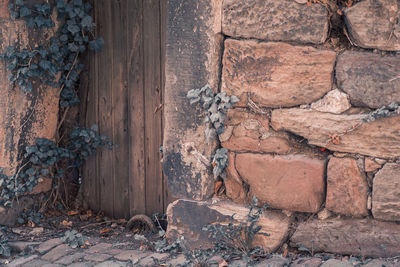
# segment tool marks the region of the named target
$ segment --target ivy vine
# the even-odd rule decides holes
[[[59,88],[60,106],[67,112],[69,107],[79,103],[77,89],[81,72],[84,66],[80,61],[79,55],[89,49],[97,51],[101,50],[104,42],[101,38],[91,38],[95,25],[90,13],[93,7],[90,3],[80,0],[55,0],[54,5],[50,5],[48,1],[38,4],[29,4],[23,0],[15,0],[8,5],[12,19],[22,19],[26,21],[27,27],[44,34],[44,30],[55,30],[54,36],[32,48],[22,48],[18,45],[8,47],[0,56],[6,63],[10,73],[8,79],[14,86],[18,86],[26,93],[32,93],[33,89],[44,90],[48,87]],[[95,153],[97,148],[105,146],[112,148],[110,138],[99,134],[97,125],[91,128],[79,127],[71,132],[65,146],[59,146],[59,140],[55,141],[43,138],[37,138],[35,144],[25,147],[25,153],[18,169],[15,174],[7,176],[0,167],[0,206],[11,206],[14,200],[27,192],[32,191],[42,177],[48,177],[56,180],[64,177],[64,168],[61,163],[68,162],[68,168],[82,166],[84,160]],[[55,28],[58,23],[59,27]]]

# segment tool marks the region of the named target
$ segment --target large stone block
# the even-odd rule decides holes
[[[229,39],[225,41],[225,47],[223,59],[222,84],[222,90],[230,94],[235,95],[242,100],[236,106],[245,106],[248,97],[258,105],[262,107],[289,107],[304,104],[308,104],[317,100],[327,93],[332,87],[333,72],[336,56],[335,52],[324,50],[319,50],[312,47],[300,46],[294,46],[284,43],[261,43],[251,40],[235,40]]]
[[[359,46],[365,48],[375,48],[383,50],[396,51],[400,51],[400,22],[398,19],[400,16],[400,4],[398,0],[365,0],[346,10],[344,14],[348,30],[352,40]]]
[[[372,204],[372,213],[375,218],[384,220],[395,221],[400,221],[400,164],[392,163],[387,163],[375,176],[373,181]]]
[[[364,123],[357,127],[354,127],[361,123],[363,118],[367,116],[366,114],[344,115],[337,115],[328,113],[324,113],[306,109],[292,108],[294,109],[277,109],[272,112],[271,125],[275,130],[284,130],[292,132],[307,139],[310,144],[325,147],[331,150],[336,151],[362,154],[382,158],[394,158],[400,156],[400,116],[395,116],[378,119],[372,122]],[[339,141],[329,142],[334,136],[340,136]]]
[[[291,149],[287,134],[283,133],[277,133],[269,129],[269,119],[267,114],[255,114],[243,109],[232,109],[228,111],[227,118],[225,122],[225,131],[219,137],[222,146],[231,151],[240,152],[259,152],[283,154],[288,153]]]
[[[224,180],[225,190],[227,198],[228,197],[233,201],[237,203],[242,203],[246,202],[247,198],[247,193],[243,185],[243,182],[238,173],[236,169],[236,157],[235,153],[230,152],[229,154],[228,152],[228,160],[229,164],[227,168],[226,169],[226,177]]]
[[[313,220],[300,223],[295,233],[291,238],[291,242],[293,246],[303,246],[314,252],[328,252],[337,254],[354,255],[368,257],[391,257],[398,256],[400,249],[400,225],[389,222],[382,222],[370,219],[330,219],[322,221],[318,220]]]
[[[167,211],[168,220],[167,239],[174,240],[183,235],[186,246],[190,249],[199,248],[201,245],[203,248],[212,247],[212,241],[207,231],[202,230],[205,225],[216,224],[227,225],[232,215],[237,223],[246,222],[246,220],[249,209],[244,206],[222,201],[215,204],[207,202],[199,202],[188,200],[177,200],[169,205]],[[254,240],[252,245],[263,247],[267,252],[272,252],[279,248],[287,236],[290,223],[290,219],[281,213],[273,211],[264,211],[257,224],[262,227],[261,232],[268,233],[270,236],[257,235]]]
[[[338,56],[336,67],[336,79],[339,87],[349,95],[351,103],[356,106],[374,108],[379,108],[394,102],[400,103],[400,79],[398,70],[400,69],[400,56],[387,55],[383,55],[367,52],[347,51]]]
[[[213,152],[216,147],[216,143],[208,144],[204,137],[204,110],[200,104],[191,106],[186,96],[190,89],[200,88],[207,84],[214,90],[218,90],[220,68],[223,39],[221,33],[221,10],[222,0],[210,1],[206,0],[194,1],[181,1],[168,1],[166,33],[165,83],[164,119],[163,170],[168,182],[168,188],[172,197],[177,198],[206,199],[213,195],[214,183],[210,164]]]
[[[325,161],[304,155],[297,155],[277,156],[269,155],[244,153],[236,155],[236,168],[241,177],[250,186],[250,195],[255,196],[263,203],[269,204],[273,208],[303,212],[317,212],[325,199],[325,186],[324,177]]]
[[[292,0],[282,0],[278,1],[274,0],[225,0],[223,3],[223,8],[222,27],[223,33],[229,36],[237,38],[253,38],[274,41],[292,41],[304,43],[323,43],[326,39],[328,34],[329,22],[327,9],[321,4],[314,4],[310,6],[299,4]]]
[[[366,178],[365,173],[360,171],[360,170],[355,159],[347,158],[330,158],[327,169],[327,187],[326,208],[331,211],[348,216],[360,217],[368,215],[367,202],[368,192],[369,190]]]

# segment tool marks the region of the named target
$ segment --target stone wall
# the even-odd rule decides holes
[[[58,108],[59,98],[58,89],[47,86],[40,86],[40,88],[34,88],[32,92],[27,94],[20,89],[18,85],[14,86],[8,80],[8,72],[6,63],[1,60],[0,67],[0,166],[5,174],[10,175],[17,173],[21,166],[26,145],[32,144],[37,137],[43,138],[54,139],[55,137],[58,119]],[[46,35],[48,39],[44,39],[37,34],[34,30],[27,28],[25,20],[11,20],[8,9],[8,0],[0,0],[0,53],[4,52],[8,46],[13,46],[17,45],[21,48],[35,47],[39,43],[44,42],[52,37],[53,33],[49,31]],[[14,224],[16,218],[23,209],[32,205],[34,201],[33,196],[21,196],[18,201],[15,200],[12,208],[6,209],[0,206],[0,224]],[[48,178],[41,178],[39,183],[30,194],[36,194],[50,190],[52,181]]]
[[[245,214],[244,206],[255,196],[261,203],[270,205],[260,223],[272,235],[259,242],[269,251],[275,251],[285,243],[295,248],[301,246],[317,251],[368,256],[396,256],[400,249],[400,108],[394,106],[371,116],[372,111],[400,101],[400,2],[396,0],[356,0],[352,6],[346,6],[344,1],[259,0],[225,0],[210,14],[217,22],[197,28],[206,19],[200,16],[183,19],[174,9],[169,9],[168,23],[179,21],[188,24],[193,31],[212,31],[223,36],[223,43],[220,47],[221,61],[217,89],[240,98],[240,102],[228,111],[224,133],[219,136],[221,146],[229,149],[229,164],[224,182],[225,196],[220,196],[214,205],[204,197],[202,202],[181,199],[171,204],[168,210],[169,224],[168,237],[173,238],[183,234],[194,247],[207,242],[207,236],[199,235],[203,224],[215,223],[234,213]],[[175,189],[175,181],[184,176],[168,176],[170,186],[178,197],[200,200]],[[200,118],[201,112],[190,111],[185,115]],[[200,38],[197,42],[213,44],[209,38]],[[189,76],[195,77],[196,69],[189,69]],[[195,174],[196,170],[193,164],[186,164]],[[187,88],[179,87],[183,92],[192,89],[194,84]],[[167,36],[167,40],[177,40],[177,36]],[[206,64],[205,69],[210,72],[216,71]],[[189,127],[184,130],[189,137],[192,131]],[[193,155],[189,155],[193,161],[198,162]],[[171,55],[167,52],[167,63]]]

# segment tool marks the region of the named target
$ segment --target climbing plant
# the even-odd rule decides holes
[[[38,38],[38,43],[33,47],[21,48],[19,44],[7,48],[0,58],[4,60],[10,73],[8,78],[10,83],[20,88],[27,94],[41,90],[45,90],[51,87],[58,88],[60,109],[64,109],[64,119],[69,107],[79,103],[79,99],[76,91],[81,72],[84,66],[80,61],[80,55],[89,49],[97,51],[101,50],[104,42],[101,38],[93,38],[94,34],[92,32],[95,26],[93,19],[90,13],[92,6],[89,2],[80,0],[56,0],[51,5],[48,0],[38,4],[29,4],[29,1],[16,0],[9,3],[9,7],[11,18],[25,20],[27,27],[40,34],[44,38]],[[55,179],[61,179],[64,175],[63,163],[67,162],[69,167],[80,167],[85,159],[94,154],[97,148],[104,146],[113,147],[108,137],[99,134],[97,126],[91,128],[79,127],[71,132],[65,146],[59,146],[60,140],[53,141],[45,138],[37,138],[35,144],[26,147],[18,169],[15,174],[8,176],[0,169],[0,205],[10,206],[15,199],[34,188],[43,176]],[[50,39],[45,38],[49,32],[55,33]]]

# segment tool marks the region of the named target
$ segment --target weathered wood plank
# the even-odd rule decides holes
[[[160,35],[160,0],[145,0],[143,8],[143,28],[144,34],[143,39],[144,45],[144,87],[145,109],[145,147],[146,181],[146,213],[149,214],[159,212],[162,205],[162,191],[160,159],[159,148],[162,142],[161,113],[159,109],[161,102],[162,95],[161,90],[161,71],[160,67],[161,61],[161,51],[160,47],[161,42]]]
[[[114,0],[112,6],[112,12],[111,17],[113,25],[112,37],[113,45],[112,43],[113,55],[112,86],[113,96],[112,102],[113,114],[113,137],[114,143],[118,145],[118,148],[113,150],[113,168],[114,190],[114,216],[120,218],[129,218],[129,209],[125,208],[129,206],[129,191],[127,186],[129,183],[129,168],[125,167],[129,160],[129,146],[127,146],[129,137],[128,134],[128,105],[127,74],[126,68],[127,60],[127,35],[120,29],[129,29],[127,22],[128,15],[127,12],[127,0]]]
[[[143,34],[142,30],[143,22],[143,0],[128,0],[127,13],[129,27],[127,27],[128,61],[127,68],[128,72],[129,118],[128,122],[129,124],[129,171],[130,175],[129,184],[130,212],[131,216],[137,214],[146,212],[145,205],[146,204],[145,185],[144,141],[144,106],[143,83],[143,59],[144,59],[142,38]]]
[[[97,26],[99,30],[99,36],[103,37],[105,42],[103,50],[98,60],[99,67],[98,78],[99,85],[98,89],[99,97],[99,128],[102,134],[109,136],[112,136],[113,131],[112,114],[113,84],[110,75],[112,72],[114,62],[113,57],[113,32],[111,17],[111,5],[113,1],[101,0],[96,1],[99,17],[98,15]],[[100,184],[100,200],[101,210],[109,216],[113,216],[114,185],[113,176],[113,151],[102,149],[99,155],[99,167],[98,177]]]

